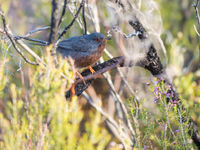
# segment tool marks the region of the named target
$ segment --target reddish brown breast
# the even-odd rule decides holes
[[[101,46],[100,44],[97,51],[93,51],[93,52],[86,56],[79,57],[75,59],[75,66],[79,68],[90,66],[94,64],[99,60],[102,55],[102,53],[104,49],[106,44],[106,40],[103,40]]]

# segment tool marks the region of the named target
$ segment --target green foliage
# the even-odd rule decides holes
[[[200,109],[199,110],[200,102],[200,86],[199,81],[200,77],[199,75],[199,71],[195,72],[197,73],[191,73],[181,77],[177,77],[175,81],[174,81],[177,87],[178,87],[177,90],[180,95],[180,97],[184,100],[184,104],[190,111],[193,119],[198,123],[200,123],[200,115],[199,117]]]
[[[188,121],[190,117],[190,112],[186,109],[182,110],[180,105],[178,108],[172,99],[172,95],[167,92],[171,87],[163,83],[163,81],[156,81],[152,84],[150,86],[155,97],[154,102],[158,110],[153,110],[149,111],[141,102],[139,108],[135,106],[134,101],[133,103],[134,98],[130,98],[128,102],[129,105],[130,115],[133,118],[134,122],[133,124],[137,134],[136,139],[136,145],[139,149],[146,148],[157,149],[155,148],[162,149],[191,149],[192,147],[190,138],[188,134],[189,126]],[[180,119],[180,118],[184,118],[184,121]],[[139,111],[139,113],[136,112]]]
[[[31,72],[33,73],[28,77],[32,80],[29,84],[30,88],[17,87],[15,83],[9,83],[8,87],[5,86],[8,85],[7,77],[4,71],[6,65],[6,61],[1,62],[0,69],[0,99],[5,107],[4,111],[0,113],[0,124],[2,140],[0,142],[0,149],[12,150],[45,149],[64,149],[68,150],[79,149],[86,149],[91,150],[96,149],[103,150],[110,140],[110,136],[103,127],[99,126],[102,122],[101,116],[98,112],[93,113],[89,113],[89,115],[92,119],[88,121],[82,126],[80,124],[85,121],[83,112],[78,102],[77,98],[73,98],[72,101],[66,101],[65,96],[65,92],[69,87],[73,78],[73,72],[70,66],[66,61],[59,59],[59,64],[56,68],[50,55],[47,52],[47,57],[45,58],[46,66],[41,65],[37,67],[32,67]],[[7,94],[11,95],[9,100],[4,98],[8,97]],[[8,88],[9,93],[2,92]]]

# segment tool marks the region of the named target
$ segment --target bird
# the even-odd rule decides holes
[[[81,68],[88,67],[88,68],[92,74],[95,73],[95,72],[91,66],[97,62],[100,58],[106,45],[106,41],[112,38],[108,37],[105,37],[103,34],[96,32],[94,32],[90,34],[86,34],[81,36],[77,36],[71,37],[65,40],[60,41],[57,45],[56,52],[57,52],[62,55],[63,58],[66,58],[71,57],[74,61],[75,68]],[[72,95],[75,95],[75,84],[76,83],[72,84],[71,91]],[[84,80],[82,76],[78,71],[77,73],[81,79],[82,78],[84,82]]]
[[[108,37],[106,37],[102,34],[98,32],[93,32],[93,33],[80,36],[77,36],[71,37],[65,40],[60,41],[57,45],[57,47],[56,51],[62,55],[62,57],[66,58],[71,57],[74,61],[75,67],[77,68],[81,68],[88,67],[92,74],[93,73],[95,72],[92,68],[91,66],[97,62],[100,58],[106,45],[106,41],[112,38]]]

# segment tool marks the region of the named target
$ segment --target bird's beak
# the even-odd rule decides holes
[[[111,40],[111,37],[106,37],[103,39],[110,40]]]

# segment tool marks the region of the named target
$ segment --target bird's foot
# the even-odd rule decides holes
[[[90,65],[88,68],[93,75],[95,72],[95,71]]]

